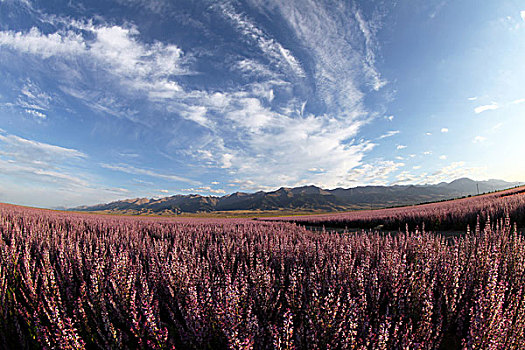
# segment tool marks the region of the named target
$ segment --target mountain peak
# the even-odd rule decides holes
[[[435,185],[373,186],[361,186],[347,189],[339,188],[332,190],[326,190],[313,185],[307,185],[293,188],[283,187],[271,192],[259,191],[255,193],[236,192],[222,197],[210,196],[203,196],[198,194],[178,195],[155,199],[139,198],[123,200],[106,204],[78,207],[73,210],[137,213],[168,213],[177,214],[183,212],[198,212],[244,210],[272,210],[331,211],[336,211],[368,208],[381,208],[393,206],[408,205],[454,198],[505,189],[519,185],[519,183],[512,183],[499,180],[475,181],[468,178],[461,178],[448,183],[442,183]]]

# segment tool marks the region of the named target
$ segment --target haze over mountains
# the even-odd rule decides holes
[[[443,200],[488,192],[505,189],[519,185],[519,183],[507,182],[500,180],[476,181],[466,178],[461,178],[448,183],[443,182],[435,185],[419,185],[367,186],[344,189],[338,188],[331,190],[327,190],[314,186],[308,186],[292,188],[281,188],[275,191],[250,193],[238,192],[220,197],[214,196],[204,196],[196,194],[184,195],[176,195],[156,199],[140,198],[123,200],[100,205],[76,207],[72,210],[87,211],[92,211],[133,214],[173,214],[224,211],[266,211],[281,210],[304,211],[337,211],[357,209],[365,209],[396,206],[417,204],[426,202]]]

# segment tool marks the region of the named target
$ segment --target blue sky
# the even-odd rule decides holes
[[[436,183],[466,176],[479,180],[493,178],[525,182],[525,4],[521,1],[310,1],[306,0],[186,1],[151,0],[77,1],[0,0],[0,201],[42,207],[76,206],[133,197],[151,197],[193,193],[221,195],[238,191],[254,191],[312,184],[327,188],[378,185]]]

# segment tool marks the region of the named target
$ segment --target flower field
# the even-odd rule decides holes
[[[525,349],[525,240],[511,222],[512,218],[483,219],[484,227],[473,228],[460,237],[448,240],[438,235],[417,230],[401,231],[394,235],[368,231],[353,234],[310,231],[293,223],[244,220],[197,219],[179,220],[88,215],[23,208],[0,204],[0,348],[11,349],[35,348],[80,349],[428,349]],[[514,196],[505,196],[511,205],[493,200],[504,208],[512,208]]]
[[[264,218],[260,220],[273,221],[295,222],[303,225],[350,228],[374,228],[379,226],[383,229],[392,230],[405,230],[407,224],[411,230],[424,225],[426,229],[435,231],[444,230],[454,230],[465,231],[467,226],[474,227],[479,221],[483,226],[490,217],[503,218],[508,214],[512,223],[517,223],[520,228],[525,227],[525,186],[479,196],[413,206],[374,210],[356,211],[343,213],[269,218]]]

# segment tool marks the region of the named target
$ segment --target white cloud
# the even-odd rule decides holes
[[[261,77],[265,77],[273,79],[278,79],[278,74],[273,71],[263,64],[255,60],[251,59],[243,59],[235,63],[234,69],[235,68],[239,70],[248,75],[255,75]]]
[[[276,4],[293,32],[293,36],[309,51],[312,64],[312,76],[320,102],[325,104],[330,114],[311,115],[305,110],[306,102],[289,98],[286,102],[275,102],[279,89],[290,95],[295,82],[301,82],[306,73],[301,63],[292,52],[252,23],[248,16],[236,13],[233,7],[224,5],[221,11],[236,27],[247,41],[259,48],[270,63],[263,67],[258,61],[243,59],[236,65],[239,70],[253,69],[262,81],[224,91],[189,90],[181,85],[177,76],[190,73],[188,66],[192,57],[182,52],[177,46],[158,42],[143,43],[137,28],[132,25],[96,25],[91,22],[54,19],[57,29],[54,33],[44,34],[36,29],[26,32],[0,31],[0,46],[64,64],[70,68],[73,79],[66,75],[60,90],[80,100],[97,112],[127,118],[135,122],[147,124],[148,120],[129,108],[119,97],[139,98],[147,99],[155,109],[183,118],[204,129],[183,152],[202,165],[226,169],[261,189],[283,184],[293,185],[302,181],[334,187],[347,185],[346,178],[353,169],[362,165],[363,156],[376,145],[367,140],[356,140],[357,132],[370,118],[363,104],[364,93],[361,88],[365,85],[377,89],[384,84],[374,65],[375,36],[376,24],[372,20],[350,15],[351,11],[341,11],[310,2],[305,6],[285,2]],[[103,74],[96,74],[109,82],[102,93],[88,89],[74,70],[79,62],[85,63],[86,69],[102,69]],[[110,165],[106,164],[106,168],[133,174],[144,175],[176,181],[193,181],[176,175],[168,175],[120,164]],[[341,33],[340,23],[349,19],[350,26]],[[323,174],[307,171],[312,167],[325,170]],[[180,139],[173,131],[173,145]],[[363,76],[363,64],[367,67]]]
[[[141,175],[145,175],[171,181],[191,183],[197,183],[199,182],[189,179],[176,175],[159,173],[152,170],[139,168],[132,166],[124,164],[114,165],[102,163],[99,165],[104,168],[116,171],[132,174]]]
[[[469,97],[468,100],[471,101],[475,101],[479,98],[476,96],[472,97]]]
[[[411,167],[415,170],[419,169],[422,167],[418,165],[416,166]]]
[[[479,135],[475,137],[473,141],[473,143],[481,143],[487,140],[487,138],[482,136],[479,136]]]
[[[234,7],[230,4],[223,3],[219,7],[224,16],[229,19],[244,36],[245,40],[254,43],[258,46],[262,53],[276,63],[279,67],[285,71],[289,71],[299,77],[304,77],[305,75],[304,71],[300,63],[289,50],[285,48],[278,42],[275,39],[271,38],[259,28],[246,16],[235,11]]]
[[[222,189],[212,189],[211,187],[207,186],[201,186],[203,187],[191,188],[182,189],[179,191],[183,192],[200,193],[206,193],[221,194],[225,194],[226,192]]]
[[[447,156],[446,155],[443,155],[439,156],[439,159],[444,160],[448,159],[447,158]]]
[[[36,110],[28,109],[26,109],[25,112],[30,115],[34,116],[41,119],[46,119],[47,117],[47,115],[43,113]]]
[[[380,136],[379,139],[382,139],[387,138],[398,134],[401,132],[398,130],[391,130],[393,131],[388,131],[388,132]]]
[[[430,151],[424,151],[423,154],[426,155],[430,155],[433,153]]]
[[[394,117],[395,116],[391,115],[384,118],[388,119],[389,121],[393,121]]]
[[[426,132],[425,134],[426,136],[430,136],[433,134],[429,132]]]
[[[187,110],[183,110],[178,113],[184,118],[192,121],[200,125],[205,127],[210,128],[214,126],[214,124],[211,120],[206,117],[207,108],[203,106],[189,106]]]
[[[495,110],[499,108],[500,107],[497,103],[493,102],[489,105],[482,105],[475,108],[474,111],[477,114],[490,110]]]
[[[448,133],[449,131],[449,129],[447,128],[442,128],[441,131],[441,133]]]
[[[503,125],[503,123],[498,123],[492,127],[491,130],[494,131],[499,130]]]
[[[429,183],[437,183],[445,181],[450,181],[458,178],[465,177],[471,177],[477,178],[482,174],[483,170],[482,168],[474,167],[466,167],[465,162],[461,161],[459,162],[454,162],[434,172],[430,175],[426,176],[427,177],[423,180]]]
[[[360,87],[364,84],[376,90],[385,84],[375,66],[375,51],[379,48],[374,37],[380,22],[374,18],[366,19],[352,4],[340,3],[336,6],[327,6],[321,2],[313,1],[269,1],[251,0],[254,6],[263,10],[278,11],[292,32],[289,37],[295,38],[300,46],[307,50],[312,63],[313,78],[315,79],[316,93],[329,108],[344,117],[347,111],[360,109],[364,94]]]
[[[47,115],[43,112],[49,110],[52,99],[50,95],[44,92],[32,81],[28,81],[21,89],[15,105],[20,108],[24,110],[24,112],[40,119],[46,119]]]
[[[407,146],[405,145],[397,145],[396,149],[399,150],[401,150],[407,148]]]
[[[396,171],[400,168],[406,165],[403,163],[398,163],[391,161],[377,161],[377,162],[366,164],[356,168],[348,175],[347,181],[354,186],[359,185],[384,185],[388,184],[388,180],[392,173]]]
[[[87,155],[77,150],[58,146],[40,142],[19,137],[15,135],[5,135],[0,134],[0,141],[4,144],[1,153],[5,156],[14,157],[17,161],[24,160],[29,160],[39,162],[50,161],[58,159],[75,158],[86,158]]]
[[[42,33],[37,28],[33,28],[26,32],[0,31],[0,45],[24,53],[38,56],[44,59],[54,58],[60,60],[78,58],[90,59],[100,63],[96,69],[103,68],[110,76],[118,77],[118,82],[132,89],[147,92],[152,99],[173,98],[182,89],[171,77],[188,73],[182,51],[177,46],[158,42],[147,44],[138,41],[139,31],[134,27],[95,25],[90,22],[68,21],[61,19],[55,19],[59,23],[63,24],[65,28],[49,34]]]
[[[476,178],[485,177],[485,169],[478,167],[467,167],[465,163],[461,161],[459,162],[454,162],[435,171],[430,174],[426,173],[415,175],[407,171],[402,172],[396,176],[396,181],[392,184],[435,184],[446,181],[448,182],[460,178],[465,177]]]
[[[6,31],[0,32],[0,46],[6,46],[21,52],[40,56],[45,59],[55,56],[69,56],[81,54],[86,51],[86,45],[82,36],[71,31],[67,31],[60,33],[44,34],[36,28],[32,28],[29,32],[25,33],[20,32]]]
[[[98,185],[89,174],[85,172],[85,161],[88,157],[85,153],[69,148],[49,144],[12,135],[3,131],[0,135],[0,173],[7,176],[0,176],[0,202],[10,202],[25,205],[41,206],[45,207],[70,206],[85,204],[93,204],[108,199],[122,198],[126,193],[126,189],[109,188]]]
[[[366,73],[372,81],[373,83],[372,85],[374,90],[378,91],[381,87],[385,86],[387,82],[381,78],[380,74],[374,67],[375,63],[375,59],[374,46],[375,48],[374,36],[372,32],[369,24],[362,16],[360,11],[355,11],[355,17],[359,25],[359,27],[365,39],[365,53],[366,51],[364,68]]]
[[[520,14],[521,18],[525,21],[525,10],[521,10],[523,11],[520,11]]]
[[[518,99],[511,102],[511,104],[518,104],[525,103],[525,98],[520,98],[522,99]]]

